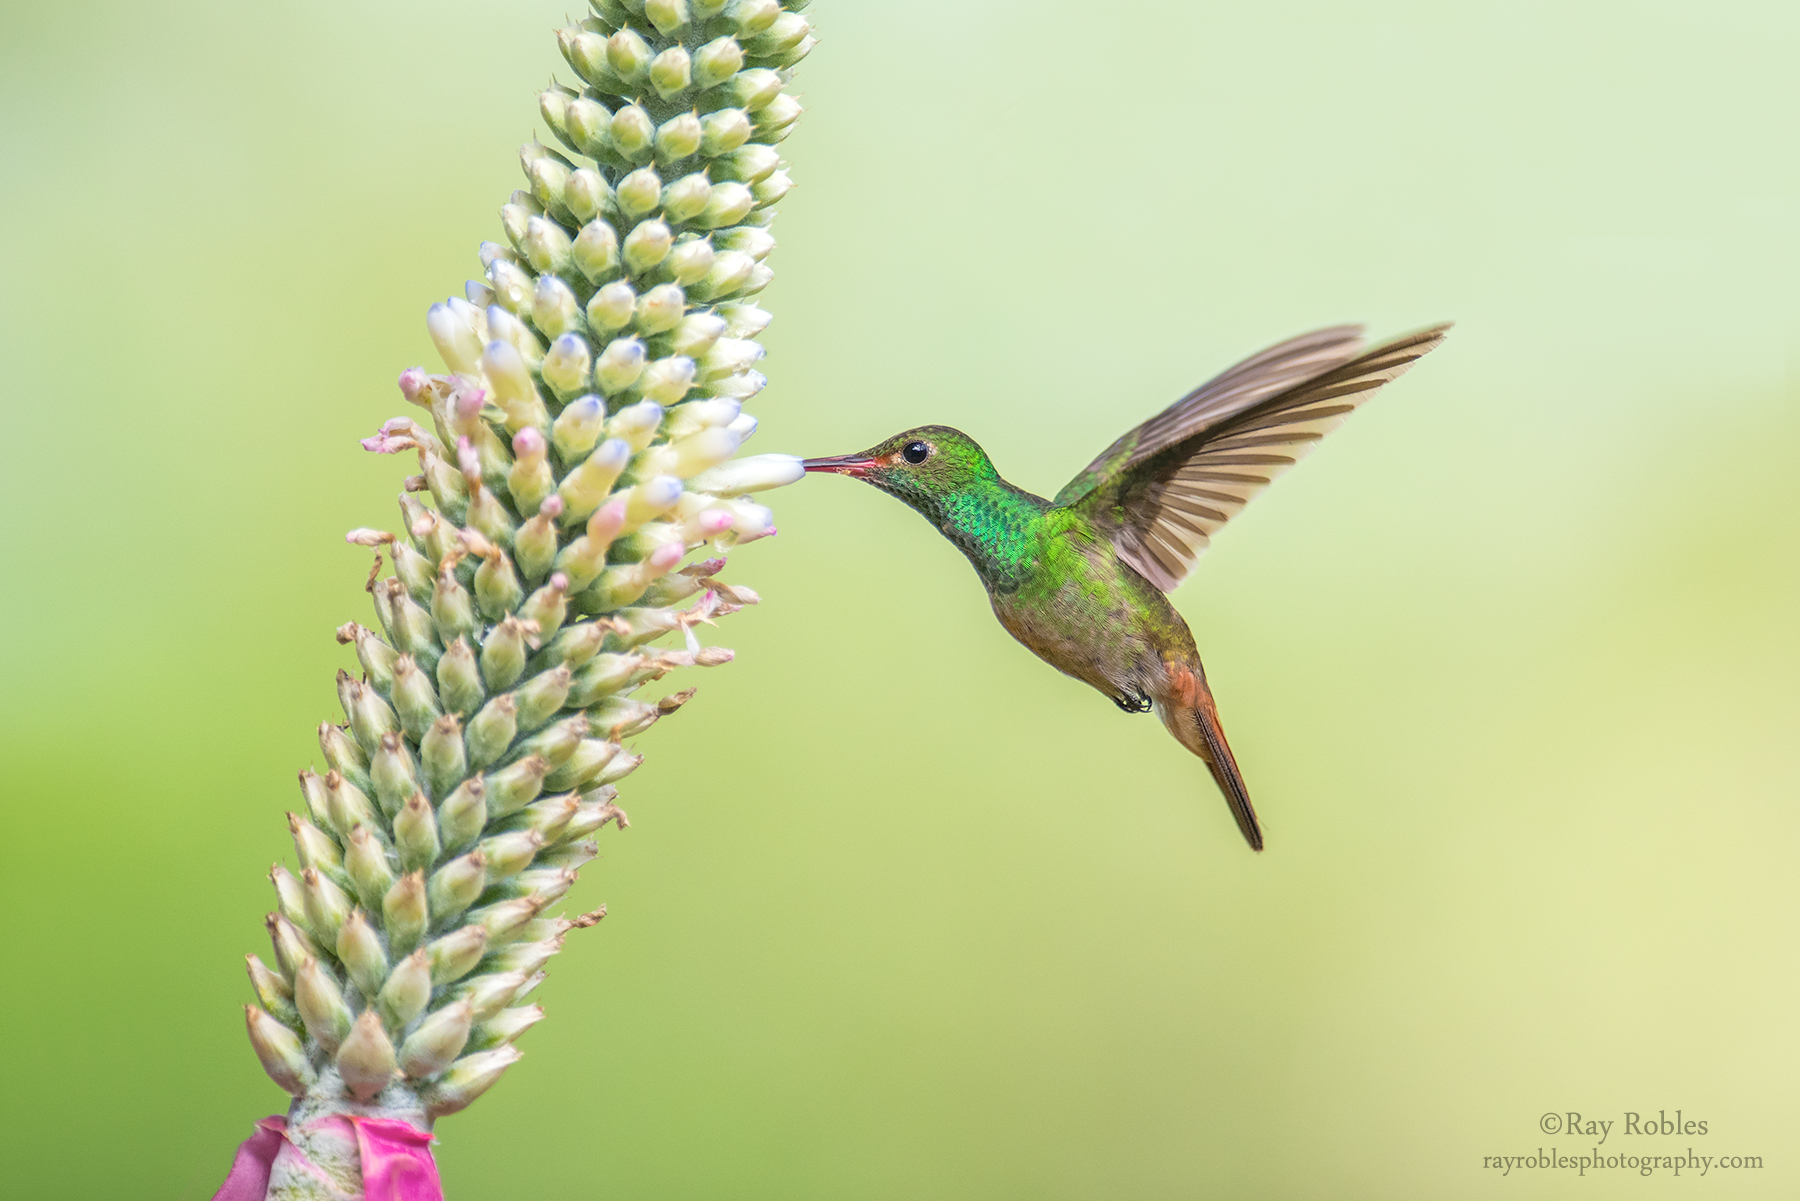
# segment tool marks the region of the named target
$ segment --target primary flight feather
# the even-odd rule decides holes
[[[974,564],[1002,627],[1041,659],[1103,692],[1128,713],[1155,710],[1172,736],[1207,764],[1249,846],[1261,851],[1264,838],[1247,789],[1227,743],[1191,632],[1165,595],[1183,580],[1216,531],[1357,407],[1443,341],[1447,323],[1363,351],[1360,326],[1331,327],[1288,340],[1237,364],[1122,436],[1048,501],[1005,482],[976,442],[952,427],[933,425],[907,430],[860,454],[804,460],[805,469],[857,477],[904,501],[931,521]]]

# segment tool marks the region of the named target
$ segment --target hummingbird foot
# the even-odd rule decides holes
[[[1140,690],[1113,697],[1114,703],[1123,711],[1129,714],[1142,714],[1150,711],[1152,707],[1151,698]]]

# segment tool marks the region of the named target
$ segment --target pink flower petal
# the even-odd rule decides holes
[[[226,1180],[214,1196],[213,1201],[264,1201],[270,1178],[272,1164],[283,1143],[286,1123],[282,1116],[272,1116],[257,1122],[257,1132],[239,1146]]]
[[[443,1193],[437,1167],[429,1149],[433,1137],[403,1121],[391,1119],[352,1117],[361,1151],[365,1201],[443,1201]]]

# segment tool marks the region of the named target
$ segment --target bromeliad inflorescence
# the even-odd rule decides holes
[[[745,496],[800,478],[790,456],[735,457],[756,423],[741,407],[761,389],[759,333],[771,318],[749,299],[769,283],[772,207],[792,186],[776,149],[800,113],[787,73],[814,45],[800,0],[593,0],[595,16],[558,34],[582,87],[551,86],[539,103],[559,148],[535,142],[521,151],[527,183],[500,211],[507,242],[481,245],[484,279],[428,312],[428,328],[449,372],[405,371],[400,390],[429,416],[393,419],[363,445],[376,453],[416,453],[421,467],[400,497],[401,529],[351,531],[350,540],[378,551],[368,585],[379,627],[342,626],[362,670],[337,676],[346,724],[319,727],[325,771],[300,774],[305,811],[289,816],[299,871],[274,867],[273,964],[248,958],[258,1004],[246,1007],[251,1040],[268,1073],[295,1098],[268,1185],[268,1197],[359,1196],[380,1122],[420,1128],[471,1103],[520,1055],[512,1042],[543,1015],[525,1001],[570,929],[596,919],[551,916],[608,823],[626,824],[613,787],[642,761],[624,742],[681,705],[691,690],[651,703],[631,692],[677,667],[722,664],[732,653],[700,645],[694,630],[757,598],[717,579],[723,557],[681,564],[708,543],[720,552],[775,531],[770,511]],[[679,648],[652,649],[665,634],[682,638]]]

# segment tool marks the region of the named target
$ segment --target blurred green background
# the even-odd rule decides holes
[[[1796,10],[1787,4],[1229,5],[820,0],[783,217],[757,451],[846,452],[924,420],[966,427],[1018,483],[1048,494],[1120,431],[1243,354],[1318,324],[1363,319],[1382,335],[1454,317],[1454,339],[1231,525],[1180,594],[1272,841],[1249,855],[1199,763],[1007,640],[961,558],[901,505],[835,478],[773,494],[783,535],[743,550],[729,574],[767,599],[713,634],[740,659],[698,678],[699,700],[653,733],[622,801],[632,815],[572,898],[613,912],[556,962],[524,1060],[478,1107],[438,1127],[451,1198],[1245,1198],[1642,1197],[1670,1188],[1627,1172],[1492,1172],[1481,1157],[1592,1144],[1539,1133],[1540,1114],[1681,1111],[1710,1123],[1705,1138],[1610,1138],[1606,1152],[1763,1156],[1763,1170],[1708,1175],[1707,1196],[1793,1196],[1800,1187],[1800,997],[1799,478]],[[7,934],[0,1148],[10,1198],[208,1197],[254,1119],[283,1106],[244,1042],[242,953],[262,949],[269,861],[291,855],[281,817],[333,703],[334,625],[364,615],[366,558],[340,532],[390,521],[401,462],[361,454],[355,440],[403,408],[392,378],[431,355],[422,313],[474,272],[553,69],[555,6],[395,0],[278,5],[91,2],[0,11],[0,352],[4,357],[0,898]]]

